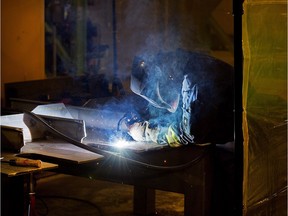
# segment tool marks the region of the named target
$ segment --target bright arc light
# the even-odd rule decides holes
[[[123,139],[120,139],[116,141],[114,145],[115,147],[119,148],[123,148],[127,146],[128,146],[129,142]]]

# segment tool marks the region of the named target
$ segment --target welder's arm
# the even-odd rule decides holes
[[[136,141],[152,141],[156,143],[157,143],[157,138],[159,134],[159,129],[155,127],[153,128],[148,127],[150,126],[150,125],[148,121],[145,121],[141,122],[137,122],[129,126],[129,135]]]
[[[130,126],[129,129],[129,133],[132,138],[136,141],[151,141],[160,144],[168,144],[172,147],[177,147],[181,145],[180,140],[175,132],[171,126],[167,128],[165,127],[150,127],[150,125],[148,121],[144,121],[142,122],[137,122]]]

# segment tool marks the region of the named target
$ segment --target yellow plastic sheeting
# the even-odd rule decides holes
[[[259,1],[244,1],[243,30],[244,72],[243,87],[243,97],[244,113],[243,120],[244,142],[244,160],[243,193],[244,215],[286,215],[287,211],[287,100],[287,1]]]

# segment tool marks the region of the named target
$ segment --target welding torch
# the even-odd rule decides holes
[[[118,121],[117,129],[117,133],[120,137],[125,139],[126,140],[133,140],[133,139],[126,131],[126,133],[121,130],[121,126],[123,122],[124,122],[127,128],[130,128],[134,123],[143,121],[139,114],[138,113],[128,112],[129,113],[125,113],[123,117]]]
[[[1,163],[8,163],[10,165],[14,166],[31,167],[35,167],[40,168],[42,164],[42,161],[40,160],[35,160],[24,158],[20,158],[7,160],[3,160],[3,158],[1,158]]]

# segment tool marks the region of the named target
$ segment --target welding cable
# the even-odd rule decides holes
[[[45,212],[44,213],[40,212],[39,211],[38,209],[37,211],[37,215],[41,216],[45,216],[49,214],[49,209],[47,204],[43,199],[38,196],[40,195],[36,195],[36,201],[40,201],[45,209]],[[37,203],[37,206],[39,206],[39,203]]]
[[[123,122],[127,117],[127,114],[124,114],[123,117],[122,116],[118,122],[117,127],[117,131],[120,132],[121,130],[121,126]]]
[[[77,141],[69,137],[52,127],[44,120],[39,116],[29,111],[24,111],[24,113],[28,115],[33,119],[38,122],[44,125],[51,132],[58,137],[76,146],[94,153],[96,153],[107,157],[110,156],[119,157],[117,158],[123,159],[136,165],[138,165],[144,168],[152,169],[157,170],[165,170],[169,171],[174,170],[179,170],[187,168],[195,164],[203,158],[206,154],[209,148],[205,148],[203,153],[202,153],[198,156],[192,160],[185,163],[184,164],[167,166],[157,165],[151,164],[130,158],[124,156],[119,153],[112,152],[110,151],[106,151],[98,148],[92,147]]]
[[[87,200],[74,197],[71,197],[59,195],[37,195],[36,198],[41,201],[44,206],[44,208],[47,210],[45,211],[47,212],[43,213],[38,212],[39,215],[44,216],[49,215],[49,209],[47,203],[43,200],[46,199],[60,199],[69,200],[77,202],[80,202],[89,205],[95,209],[98,212],[99,216],[104,216],[104,215],[100,207],[96,204]]]

